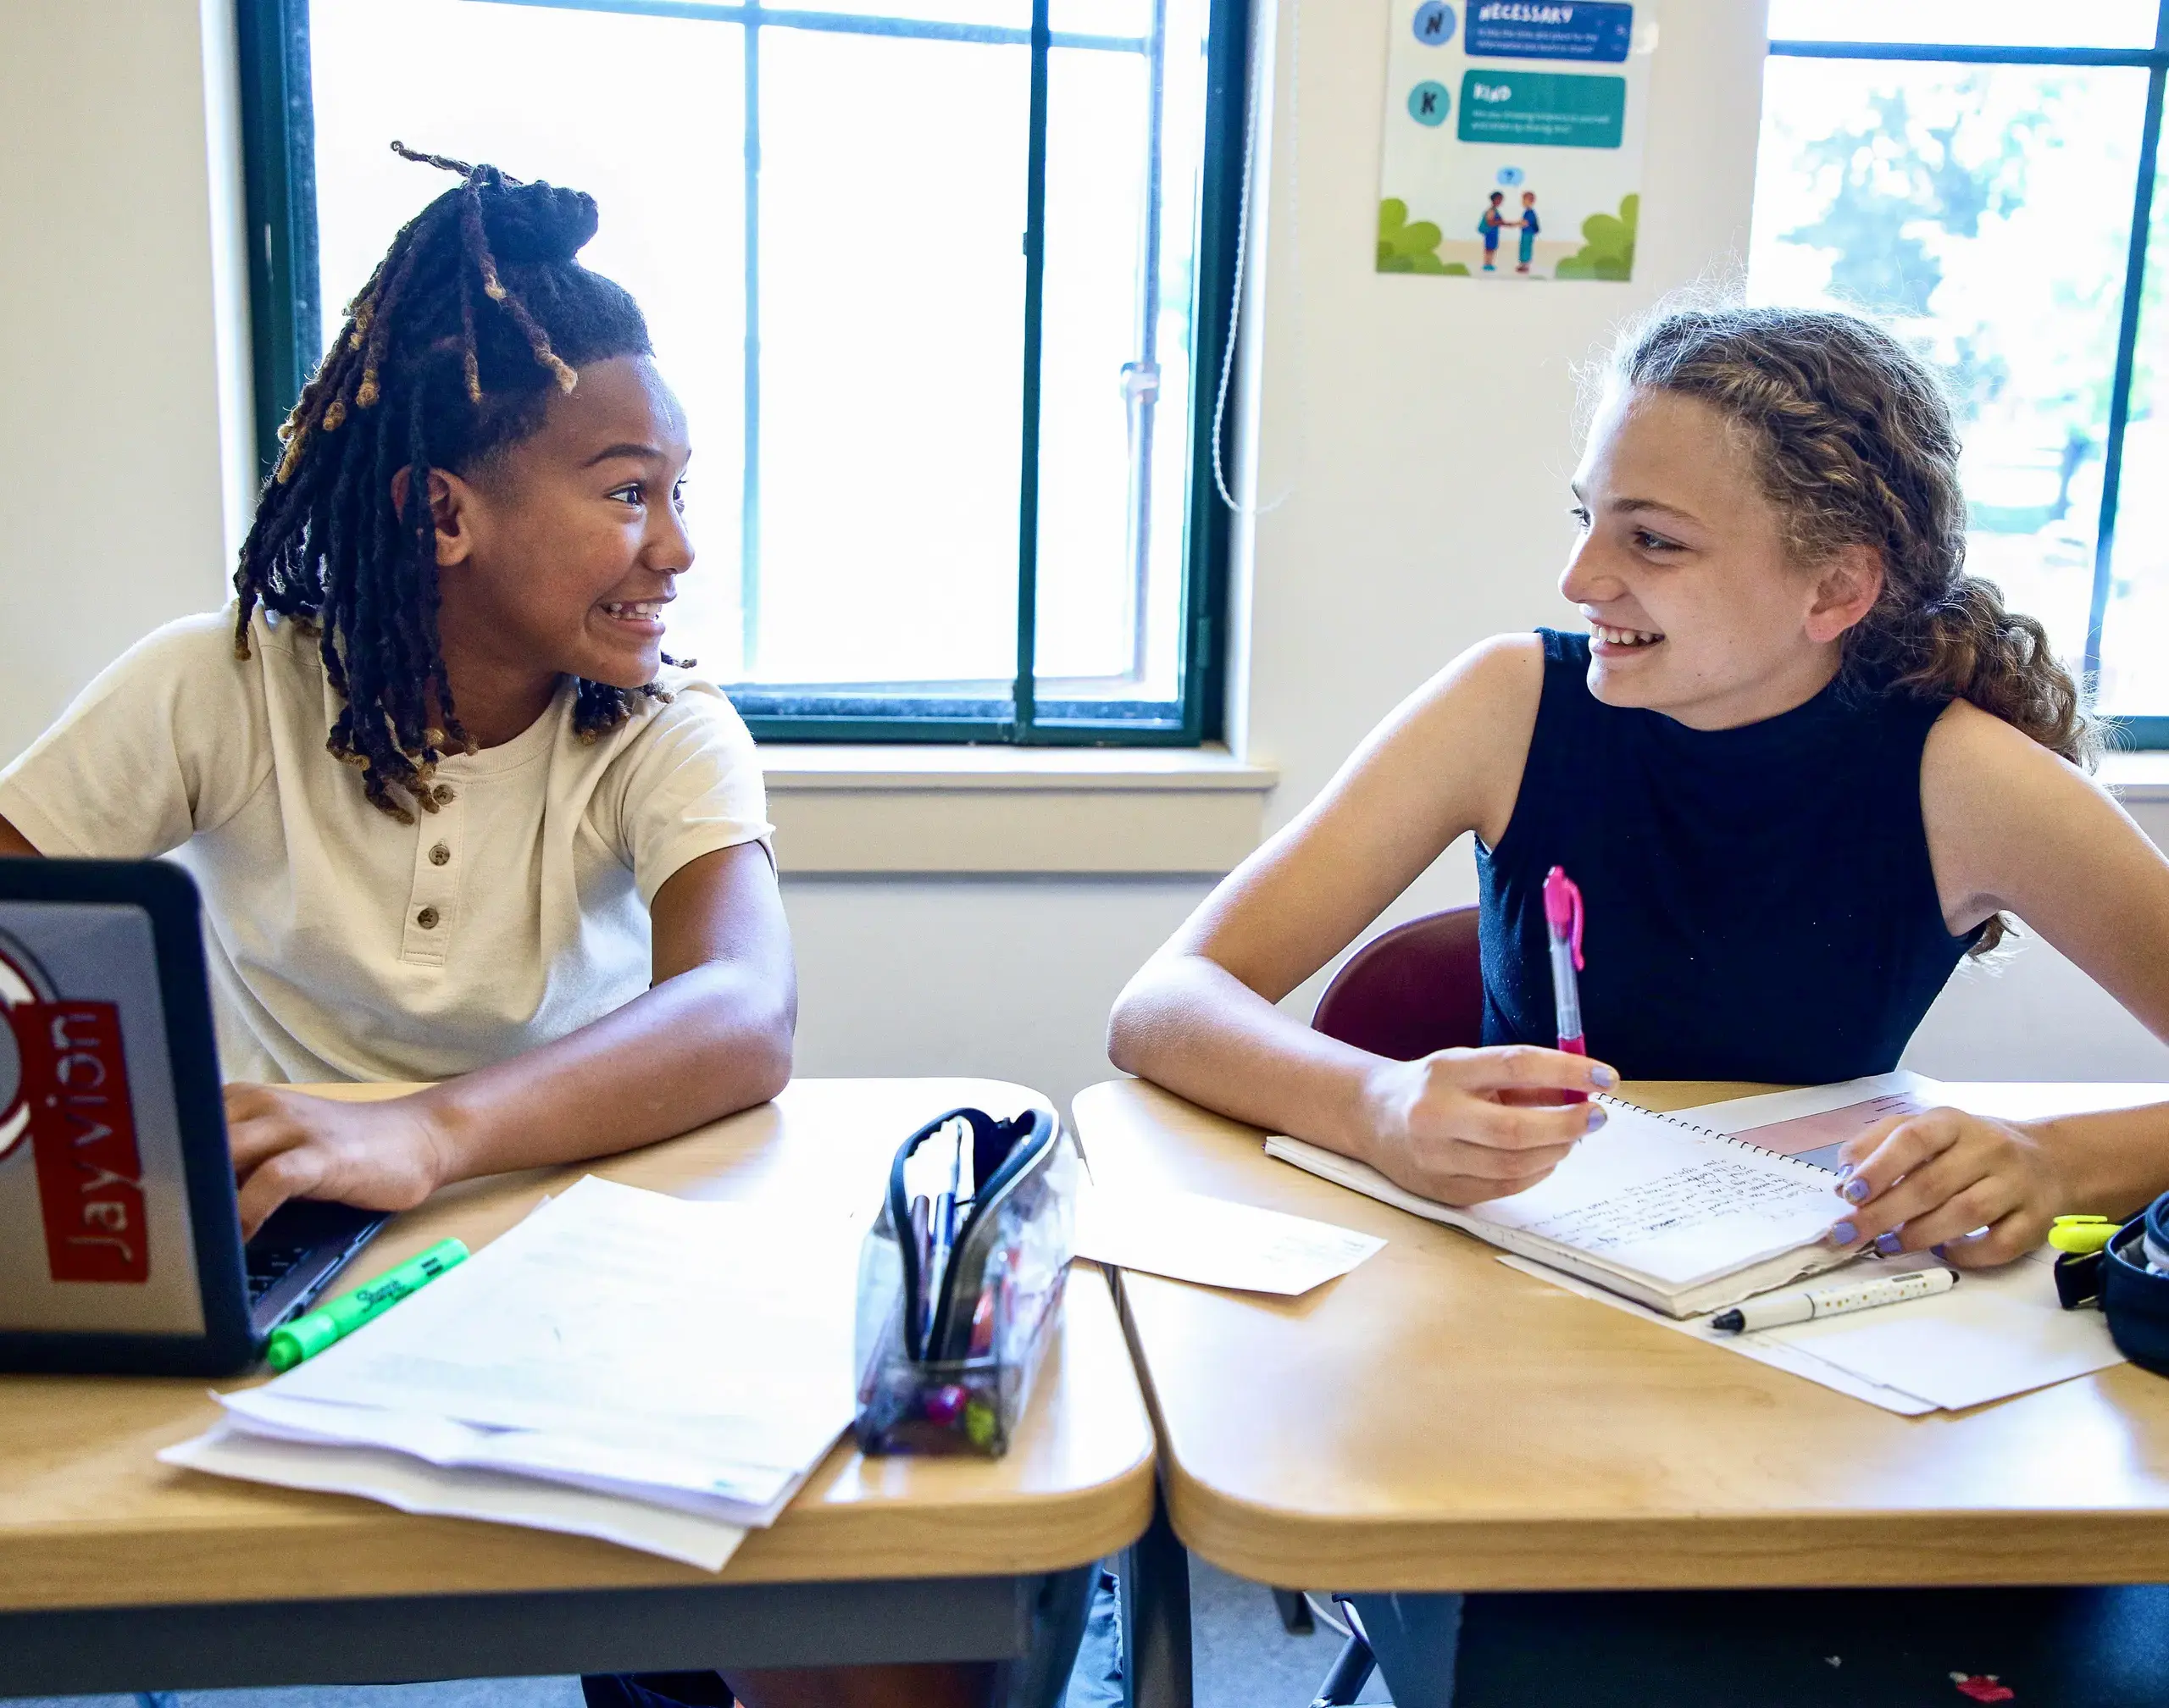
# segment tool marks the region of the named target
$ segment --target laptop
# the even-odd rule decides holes
[[[228,1144],[196,887],[185,870],[168,862],[0,859],[0,1370],[230,1375],[249,1367],[275,1327],[308,1309],[390,1217],[336,1204],[302,1201],[286,1204],[244,1245]]]

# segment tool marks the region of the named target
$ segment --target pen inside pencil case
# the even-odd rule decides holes
[[[971,1110],[932,1122],[899,1147],[883,1210],[862,1245],[858,1340],[859,1395],[853,1434],[864,1452],[1002,1453],[1018,1420],[1059,1304],[1072,1252],[1075,1160],[1051,1112],[1035,1108],[1005,1122]]]

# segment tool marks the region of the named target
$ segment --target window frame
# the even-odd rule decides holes
[[[2125,441],[2142,308],[2163,126],[2165,90],[2169,88],[2169,0],[2159,0],[2155,42],[2151,47],[2109,47],[1826,41],[1772,37],[1767,44],[1770,57],[2055,67],[2118,67],[2145,69],[2149,73],[2111,395],[2087,634],[2081,666],[2081,692],[2089,707],[2096,698],[2104,624],[2111,580]],[[2112,721],[2119,748],[2169,749],[2169,714],[2116,717]]]
[[[1033,0],[1029,30],[913,22],[911,32],[1030,47],[1016,668],[1005,696],[801,694],[727,684],[756,739],[772,741],[1001,744],[1023,746],[1197,746],[1221,740],[1224,724],[1226,623],[1232,520],[1211,479],[1221,358],[1236,328],[1234,262],[1247,121],[1250,0],[1209,0],[1205,128],[1195,271],[1187,505],[1180,595],[1180,697],[1173,717],[1121,716],[1124,702],[1046,702],[1036,671],[1039,431],[1049,57],[1051,48],[1082,40],[1051,29],[1051,0]],[[259,479],[268,474],[278,455],[276,431],[322,355],[308,0],[236,0],[253,397]],[[788,10],[751,0],[494,0],[494,3],[713,19],[747,28],[749,86],[758,60],[751,47],[762,27],[809,27],[880,35],[881,19]],[[757,107],[749,102],[748,149],[757,169]],[[757,479],[757,439],[749,439],[748,483]],[[748,229],[757,220],[757,205],[749,197]]]

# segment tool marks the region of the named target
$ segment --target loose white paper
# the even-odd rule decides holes
[[[1707,1317],[1673,1320],[1537,1264],[1510,1257],[1502,1261],[1526,1273],[1706,1342],[1908,1415],[1939,1409],[1959,1410],[2036,1389],[2124,1362],[2098,1310],[2061,1311],[2055,1297],[2051,1254],[2038,1250],[1999,1269],[1963,1271],[1959,1285],[1944,1294],[1820,1320],[1728,1336],[1709,1329]],[[1936,1265],[1932,1255],[1917,1254],[1879,1266],[1891,1274]]]
[[[1728,1350],[1901,1415],[1923,1415],[1939,1408],[1925,1400],[1868,1381],[1760,1335],[1741,1335],[1722,1343]],[[1667,1329],[1706,1341],[1716,1339],[1705,1327],[1706,1318],[1677,1319],[1582,1279],[1523,1257],[1507,1255],[1497,1260],[1506,1266],[1539,1280]]]
[[[712,1572],[720,1572],[745,1538],[745,1528],[665,1507],[528,1478],[477,1470],[447,1470],[397,1452],[280,1441],[241,1431],[223,1420],[212,1432],[162,1450],[160,1461],[217,1475],[298,1489],[358,1495],[418,1515],[457,1517],[590,1537],[687,1563]]]
[[[804,1479],[807,1468],[724,1465],[650,1439],[601,1441],[534,1432],[488,1430],[412,1411],[342,1406],[284,1397],[270,1389],[254,1389],[219,1397],[236,1429],[275,1439],[334,1446],[379,1449],[402,1453],[447,1469],[476,1469],[530,1477],[666,1506],[735,1524],[763,1527],[770,1524]]]
[[[1872,1119],[1887,1118],[1888,1114],[1917,1112],[1944,1101],[1942,1084],[1904,1068],[1891,1073],[1728,1100],[1672,1112],[1712,1130],[1739,1134],[1798,1119],[1878,1104],[1889,1105]],[[1872,1119],[1862,1119],[1861,1128],[1872,1124]]]
[[[729,1466],[810,1467],[852,1419],[855,1394],[852,1350],[855,1244],[847,1224],[790,1217],[751,1205],[683,1201],[587,1177],[463,1265],[269,1386],[281,1398],[422,1412],[475,1426],[649,1446],[699,1439],[711,1462]]]
[[[1943,1085],[1901,1068],[1889,1073],[1730,1100],[1673,1112],[1695,1124],[1739,1136],[1750,1144],[1835,1171],[1842,1166],[1844,1145],[1889,1118],[1923,1112],[1946,1101]]]
[[[1087,1184],[1080,1190],[1076,1220],[1077,1255],[1120,1267],[1214,1286],[1297,1296],[1356,1267],[1384,1245],[1384,1239],[1336,1226],[1252,1206],[1179,1191],[1142,1192]]]
[[[364,1496],[405,1508],[593,1534],[718,1568],[743,1526],[770,1524],[852,1418],[855,1394],[852,1353],[856,1228],[834,1217],[796,1217],[754,1206],[677,1200],[588,1177],[474,1256],[317,1357],[266,1385],[219,1396],[229,1414],[221,1428],[169,1461],[225,1475]]]
[[[1964,1270],[1959,1285],[1944,1295],[1761,1332],[1826,1362],[1918,1395],[1942,1408],[1957,1410],[2032,1390],[2123,1362],[2100,1310],[2063,1311],[2055,1291],[2053,1254],[2042,1249],[1994,1270]],[[1885,1265],[1891,1273],[1936,1265],[1932,1254],[1920,1254]]]

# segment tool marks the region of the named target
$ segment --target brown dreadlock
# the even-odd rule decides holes
[[[439,590],[428,478],[432,468],[462,474],[541,430],[551,393],[574,390],[580,365],[652,352],[645,321],[630,294],[574,258],[597,227],[596,204],[587,195],[411,149],[392,142],[401,157],[460,175],[462,182],[430,203],[397,235],[280,432],[285,453],[265,487],[236,572],[236,653],[247,657],[249,622],[258,604],[315,632],[328,677],[347,702],[329,729],[328,751],[360,769],[368,800],[404,824],[414,819],[393,790],[430,812],[451,796],[432,776],[446,751],[473,751],[458,718],[438,638]],[[580,679],[574,727],[588,740],[623,723],[642,697],[666,697],[654,683],[633,691]],[[394,476],[408,470],[403,507],[392,504]]]

